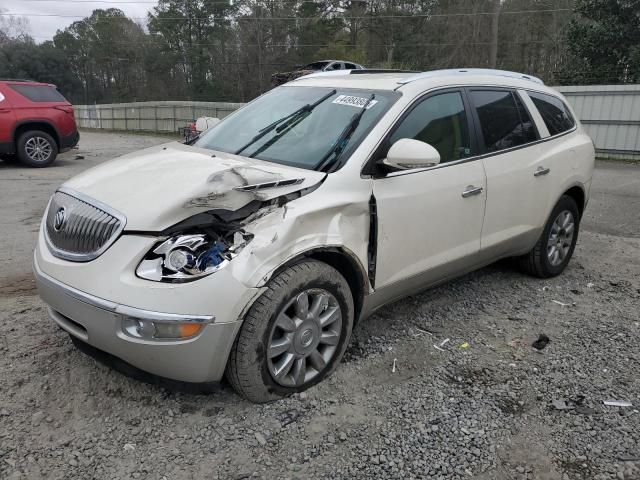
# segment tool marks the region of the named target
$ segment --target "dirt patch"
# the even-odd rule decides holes
[[[37,295],[35,279],[32,272],[19,275],[14,275],[0,280],[0,298],[4,297],[6,298],[20,296],[32,296]]]

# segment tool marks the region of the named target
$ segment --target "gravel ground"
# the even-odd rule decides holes
[[[253,405],[236,396],[227,385],[211,395],[187,394],[129,379],[76,350],[65,333],[54,326],[36,294],[30,270],[31,254],[40,218],[49,196],[64,179],[118,154],[164,141],[157,137],[84,132],[79,150],[67,154],[52,168],[38,171],[0,163],[0,261],[3,267],[0,279],[0,478],[17,479],[123,479],[365,478],[528,479],[640,479],[640,393],[638,340],[640,332],[640,165],[598,163],[592,196],[573,261],[562,276],[546,281],[523,276],[504,261],[448,284],[390,305],[357,327],[344,362],[329,380],[303,394],[269,405]],[[530,346],[542,332],[552,340],[540,353]],[[635,407],[610,407],[601,402],[608,400],[630,400]],[[565,401],[566,411],[553,408],[553,400]]]

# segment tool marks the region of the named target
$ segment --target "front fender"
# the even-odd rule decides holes
[[[308,252],[319,249],[338,248],[350,253],[361,267],[367,264],[367,256],[369,225],[369,207],[367,201],[354,202],[352,196],[338,194],[322,208],[317,208],[318,199],[311,195],[281,206],[272,206],[258,212],[255,219],[245,224],[244,229],[254,235],[253,239],[229,265],[235,278],[248,286],[261,287],[269,280],[275,271],[288,262]]]

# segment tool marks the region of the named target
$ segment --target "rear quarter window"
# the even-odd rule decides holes
[[[41,85],[20,85],[17,84],[9,86],[14,90],[29,100],[35,102],[68,102],[65,98],[58,90],[51,86]]]
[[[575,122],[567,107],[562,100],[551,95],[528,91],[527,93],[538,110],[551,136],[559,134],[570,130],[575,126]]]

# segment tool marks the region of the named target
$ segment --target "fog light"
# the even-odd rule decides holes
[[[195,336],[201,332],[204,327],[204,323],[186,322],[161,322],[148,320],[125,316],[123,319],[123,331],[129,336],[136,338],[148,340],[163,339],[187,339]]]

